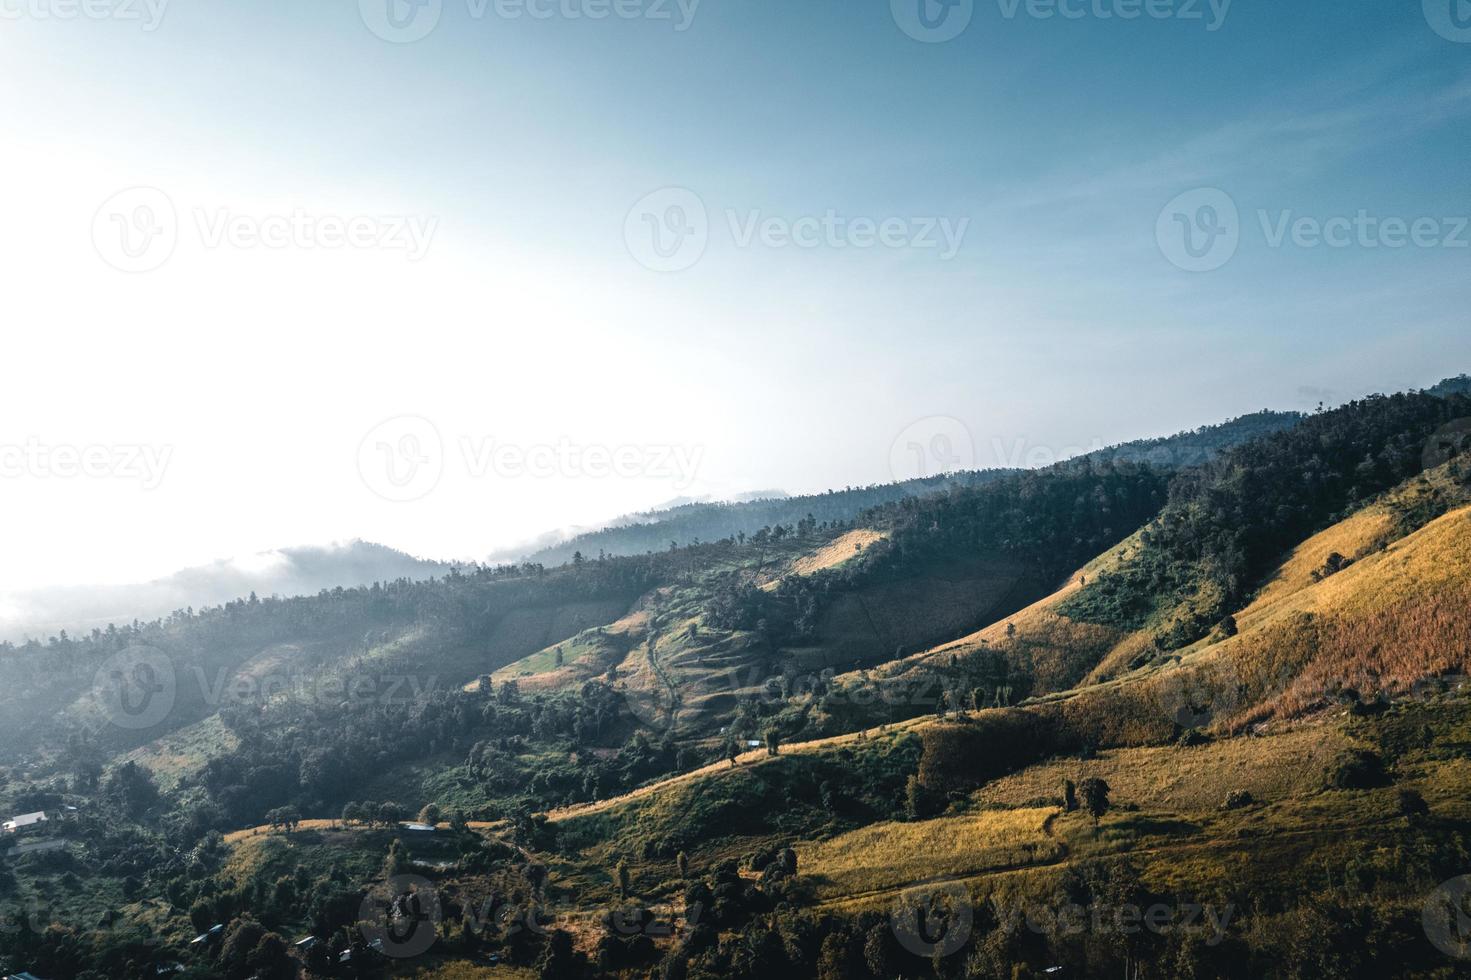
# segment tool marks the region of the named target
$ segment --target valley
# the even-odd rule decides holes
[[[0,962],[40,977],[331,977],[894,977],[1453,976],[1460,969],[1453,888],[1471,857],[1471,445],[1428,456],[1423,448],[1471,406],[1457,388],[1368,399],[1201,451],[1199,432],[1149,447],[1154,463],[1117,450],[892,499],[841,520],[812,517],[626,556],[575,549],[567,564],[480,566],[292,598],[262,597],[0,649],[5,811],[47,814],[0,861]]]

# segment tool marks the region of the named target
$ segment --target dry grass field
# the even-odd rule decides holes
[[[161,789],[171,792],[184,779],[200,772],[210,759],[233,751],[238,745],[238,739],[226,729],[218,715],[213,715],[202,721],[170,733],[123,756],[120,761],[133,761],[151,772]]]
[[[448,962],[430,967],[411,967],[390,974],[408,980],[531,980],[537,975],[531,968],[518,967],[507,964],[498,964],[494,967],[477,965],[466,962]]]
[[[1319,707],[1325,697],[1345,688],[1364,696],[1407,693],[1417,680],[1471,669],[1471,651],[1465,639],[1471,632],[1471,507],[1446,514],[1415,533],[1274,604],[1239,635],[1220,644],[1216,655],[1229,658],[1243,676],[1258,672],[1279,680],[1275,688],[1259,691],[1259,701],[1234,720],[1237,726],[1277,717],[1291,717]]]
[[[820,899],[850,898],[868,893],[898,889],[930,880],[971,876],[987,872],[1046,863],[1057,860],[1064,853],[1062,845],[1048,833],[1048,822],[1059,811],[1051,806],[1011,810],[990,810],[917,822],[882,822],[815,844],[798,846],[798,865]]]
[[[1200,812],[1217,809],[1231,791],[1249,791],[1256,800],[1269,802],[1314,792],[1322,785],[1323,774],[1334,757],[1352,743],[1335,728],[1325,725],[1305,725],[1295,730],[1268,737],[1225,740],[1198,746],[1118,749],[1102,752],[1091,760],[1065,759],[1040,764],[990,783],[975,795],[981,805],[1035,806],[1056,801],[1061,796],[1064,779],[1076,783],[1091,777],[1103,778],[1111,788],[1111,797],[1117,804],[1132,804],[1147,808]]]
[[[885,538],[886,534],[870,529],[855,529],[844,534],[816,551],[798,558],[791,566],[792,571],[799,575],[810,575],[818,571],[835,567],[857,556],[873,544]]]

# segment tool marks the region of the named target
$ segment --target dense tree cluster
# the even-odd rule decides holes
[[[1142,532],[1142,549],[1116,570],[1099,575],[1062,608],[1074,618],[1132,629],[1142,629],[1160,610],[1180,610],[1170,622],[1161,624],[1160,644],[1169,650],[1199,639],[1237,607],[1293,545],[1421,471],[1428,437],[1449,421],[1471,415],[1471,398],[1412,393],[1374,397],[1312,416],[1294,428],[1231,449],[1209,464],[1179,472],[1170,482],[1167,503]]]

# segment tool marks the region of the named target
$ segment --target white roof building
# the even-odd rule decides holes
[[[13,833],[21,829],[44,822],[48,819],[43,811],[17,816],[3,824],[3,832]]]

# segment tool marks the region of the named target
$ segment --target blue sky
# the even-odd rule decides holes
[[[0,392],[1,444],[170,447],[168,477],[145,491],[127,479],[75,480],[32,466],[0,482],[6,505],[40,515],[33,527],[11,527],[1,585],[135,577],[247,550],[360,536],[436,556],[471,557],[561,524],[586,523],[683,494],[728,494],[772,486],[800,492],[895,477],[895,443],[960,423],[974,465],[1014,462],[1017,445],[1048,454],[1198,425],[1263,407],[1295,408],[1434,381],[1471,366],[1471,233],[1455,223],[1470,214],[1471,44],[1433,28],[1436,2],[1236,2],[1157,4],[1169,17],[1100,18],[1126,0],[1066,4],[1083,16],[1039,18],[1007,0],[975,0],[968,27],[948,42],[922,43],[899,27],[920,0],[857,4],[825,0],[622,0],[636,17],[568,18],[600,0],[557,0],[544,19],[444,0],[432,31],[414,43],[389,43],[367,27],[387,3],[171,0],[151,31],[142,1],[95,0],[109,17],[59,17],[70,0],[4,0],[0,48],[4,109],[8,361],[27,367]],[[469,473],[454,446],[489,438],[500,444],[699,448],[698,474],[593,478],[563,469],[533,478]],[[421,257],[390,249],[210,244],[222,213],[251,224],[294,213],[422,219],[433,235]],[[404,416],[429,419],[451,458],[431,493],[404,503],[364,487],[358,443],[381,422]],[[120,272],[96,239],[117,193],[155,188],[178,217],[177,246],[153,269]],[[640,201],[667,187],[693,194],[704,214],[704,252],[674,272],[646,269],[625,229],[643,227]],[[740,229],[771,220],[777,232],[826,216],[902,224],[901,245],[773,244]],[[1235,248],[1188,272],[1160,230],[1208,220],[1219,191],[1235,210]],[[1424,243],[1390,248],[1379,230],[1339,248],[1315,242],[1312,230],[1363,213],[1373,221],[1423,222]],[[960,232],[952,250],[915,246],[926,226]],[[1304,237],[1272,238],[1305,219]]]

